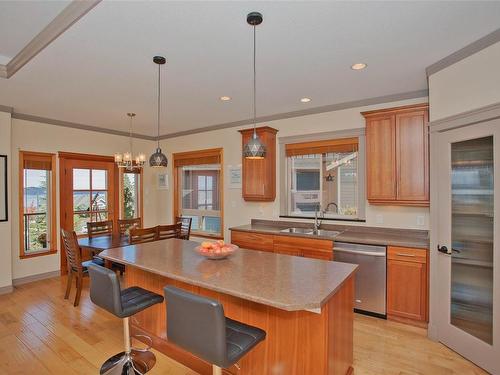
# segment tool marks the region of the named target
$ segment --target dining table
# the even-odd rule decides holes
[[[82,237],[78,239],[78,243],[81,249],[85,251],[90,252],[93,256],[97,256],[104,250],[122,247],[130,244],[129,235],[111,234],[109,235],[102,235],[91,237]],[[107,260],[105,260],[106,267],[110,267],[112,263]]]

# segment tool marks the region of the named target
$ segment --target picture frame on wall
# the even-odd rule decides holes
[[[158,183],[158,189],[161,190],[168,190],[169,186],[168,185],[168,174],[166,173],[160,173],[157,175]]]
[[[8,221],[8,183],[7,179],[8,175],[7,176],[8,171],[7,170],[8,166],[7,159],[7,155],[0,155],[0,222]]]

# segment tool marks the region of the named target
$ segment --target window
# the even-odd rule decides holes
[[[120,171],[122,188],[121,191],[121,218],[123,219],[142,218],[142,186],[141,182],[142,176],[142,171]]]
[[[103,221],[108,220],[108,201],[110,197],[108,190],[108,171],[104,169],[73,168],[73,224],[74,230],[78,235],[87,233],[87,222]]]
[[[19,179],[20,211],[19,219],[20,227],[20,254],[21,258],[47,254],[56,252],[56,219],[55,196],[55,155],[50,154],[20,151],[19,156]]]
[[[325,218],[358,220],[362,215],[359,208],[360,202],[364,203],[358,179],[360,174],[359,167],[359,142],[357,137],[299,143],[285,144],[285,151],[286,188],[285,206],[281,210],[283,216],[306,217],[314,217],[316,211],[322,211]]]
[[[192,233],[195,235],[219,238],[223,237],[222,192],[222,171],[221,167],[222,155],[222,149],[207,150],[175,154],[173,155],[174,163],[175,182],[174,201],[174,215],[179,216],[192,217]]]

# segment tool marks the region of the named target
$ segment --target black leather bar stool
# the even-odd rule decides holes
[[[266,332],[261,329],[225,317],[223,307],[218,301],[187,292],[181,289],[171,286],[166,286],[164,290],[167,303],[167,336],[169,341],[211,363],[213,367],[213,375],[222,375],[222,368],[228,368],[234,364],[260,342],[266,338]]]
[[[95,264],[88,265],[90,280],[90,297],[92,302],[116,316],[123,319],[123,323],[125,351],[115,355],[107,360],[102,366],[100,370],[100,374],[113,375],[127,375],[144,374],[152,368],[155,362],[155,357],[153,353],[148,350],[151,348],[132,350],[131,348],[129,326],[129,317],[151,306],[163,302],[163,296],[157,294],[139,287],[132,287],[122,290],[117,276],[115,272],[106,268]]]

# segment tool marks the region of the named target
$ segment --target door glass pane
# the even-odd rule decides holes
[[[453,143],[451,148],[452,164],[452,231],[451,286],[451,313],[450,320],[451,324],[487,343],[492,344],[493,328],[493,207],[494,193],[493,178],[493,136]]]
[[[90,170],[88,169],[73,169],[73,189],[76,190],[89,190],[90,188]]]
[[[74,211],[89,211],[90,205],[90,191],[74,191],[73,194],[73,205]]]
[[[92,190],[105,190],[107,189],[106,180],[107,182],[106,170],[92,170]]]
[[[107,210],[108,202],[107,196],[107,192],[105,191],[97,191],[99,192],[94,191],[93,193],[92,191],[92,211],[100,211]]]

